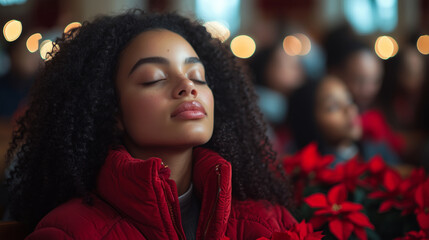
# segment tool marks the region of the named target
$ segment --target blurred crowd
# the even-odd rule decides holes
[[[295,153],[312,142],[316,143],[321,154],[333,154],[335,158],[334,165],[347,160],[357,155],[366,160],[376,155],[380,155],[387,162],[393,165],[409,165],[429,167],[428,143],[429,144],[428,94],[429,81],[427,56],[420,53],[416,47],[417,37],[410,36],[395,56],[385,60],[380,59],[376,54],[373,47],[353,31],[351,27],[345,25],[336,28],[325,35],[319,45],[314,43],[312,47],[318,49],[322,54],[310,54],[305,56],[291,55],[285,51],[284,36],[290,33],[280,31],[278,40],[263,48],[258,49],[252,57],[246,60],[253,75],[261,109],[270,125],[269,135],[280,158]],[[308,64],[307,58],[317,59],[317,64]]]

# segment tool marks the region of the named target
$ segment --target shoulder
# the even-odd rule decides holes
[[[50,212],[40,221],[35,230],[27,239],[100,239],[107,235],[122,219],[118,213],[106,203],[94,196],[92,205],[90,205],[83,203],[81,198],[73,199],[61,205]]]
[[[391,150],[389,146],[384,143],[380,143],[369,141],[363,141],[362,145],[363,149],[363,156],[366,161],[377,155],[380,155],[387,164],[392,165],[396,165],[400,163],[398,156]]]
[[[272,233],[283,231],[290,229],[296,222],[295,218],[291,214],[285,207],[273,204],[265,200],[260,200],[256,201],[250,200],[243,201],[233,200],[232,205],[231,213],[229,221],[229,227],[238,231],[238,229],[246,229],[247,233],[237,233],[242,236],[247,235],[254,237],[271,237]]]

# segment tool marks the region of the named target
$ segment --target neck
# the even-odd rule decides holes
[[[192,174],[192,156],[193,148],[191,147],[176,148],[162,147],[153,147],[145,148],[139,147],[133,144],[125,144],[126,148],[133,157],[145,160],[151,157],[157,157],[161,159],[164,164],[168,166],[171,172],[170,179],[174,180],[177,186],[178,195],[180,196],[186,192],[190,186]]]

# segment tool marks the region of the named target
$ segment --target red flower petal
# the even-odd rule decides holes
[[[401,182],[401,178],[399,174],[395,171],[391,170],[387,170],[384,176],[384,180],[383,182],[385,187],[387,191],[392,192],[399,186]]]
[[[383,202],[380,206],[378,211],[379,213],[383,213],[388,211],[393,207],[394,203],[392,200],[387,200]]]
[[[318,153],[317,144],[313,143],[311,143],[306,147],[305,147],[301,153],[302,157],[302,163],[301,161],[302,170],[307,173],[308,173],[314,169],[320,157]]]
[[[428,230],[429,230],[429,214],[422,212],[418,214],[417,215],[417,220],[421,229]]]
[[[324,208],[328,207],[328,203],[325,195],[321,193],[317,193],[310,195],[311,196],[305,198],[304,200],[310,207],[315,208]]]
[[[367,235],[365,229],[360,227],[355,227],[354,231],[356,236],[357,236],[358,239],[363,240],[367,240]]]
[[[377,155],[372,158],[371,159],[368,163],[368,167],[370,172],[374,174],[376,174],[382,172],[387,166],[383,160],[380,155]]]
[[[335,219],[329,223],[329,229],[334,235],[337,239],[342,240],[347,240],[350,236],[352,232],[354,227],[353,224],[347,222],[343,222],[338,219]]]
[[[423,185],[421,185],[416,189],[415,196],[415,200],[417,204],[420,208],[424,208],[424,204],[423,189]]]
[[[350,212],[359,211],[363,209],[363,206],[360,204],[349,202],[343,202],[341,205],[341,212]]]
[[[309,233],[308,231],[309,229],[307,228],[307,224],[303,221],[302,220],[299,224],[295,224],[294,229],[302,239]]]
[[[348,213],[347,217],[351,222],[360,227],[367,227],[371,229],[374,229],[374,227],[369,220],[369,219],[367,216],[360,212],[354,212],[349,214]]]
[[[373,192],[368,194],[368,198],[373,199],[383,198],[386,197],[386,192],[380,191],[375,191]]]
[[[340,204],[345,201],[346,201],[347,197],[347,192],[346,188],[344,184],[339,184],[330,189],[327,196],[329,204]]]

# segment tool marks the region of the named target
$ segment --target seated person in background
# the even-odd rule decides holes
[[[328,73],[334,75],[343,80],[357,106],[361,118],[363,134],[363,139],[388,144],[397,154],[401,154],[405,147],[405,140],[401,135],[393,131],[390,124],[387,121],[385,115],[380,109],[377,102],[377,98],[383,81],[383,65],[370,47],[363,42],[347,28],[341,28],[329,34],[326,40],[327,64]]]
[[[332,154],[336,157],[333,165],[349,160],[357,155],[365,161],[378,154],[389,164],[398,164],[398,157],[390,150],[388,146],[381,143],[376,143],[365,140],[362,140],[362,127],[357,107],[354,103],[343,81],[335,77],[327,76],[319,82],[310,82],[295,92],[290,101],[290,116],[291,128],[293,132],[293,137],[298,150],[304,147],[311,142],[317,142],[321,154]]]
[[[276,159],[265,133],[266,127],[259,110],[251,83],[241,71],[231,53],[219,40],[215,39],[198,23],[174,14],[149,14],[133,11],[117,16],[103,16],[74,30],[57,41],[59,49],[46,64],[44,71],[36,83],[27,112],[19,122],[19,130],[15,133],[8,157],[18,162],[9,179],[11,212],[13,218],[27,222],[31,228],[39,222],[28,239],[221,239],[226,236],[232,239],[253,239],[272,236],[273,232],[288,230],[296,221],[286,208],[290,201],[287,180],[274,177],[269,168]]]
[[[255,80],[255,86],[259,99],[259,105],[264,116],[270,124],[269,133],[270,140],[272,141],[274,149],[280,157],[286,153],[290,147],[290,131],[287,125],[288,105],[288,100],[291,94],[306,81],[306,76],[301,61],[300,56],[289,56],[284,50],[282,43],[283,38],[279,38],[272,46],[259,50],[250,60],[249,64]]]

